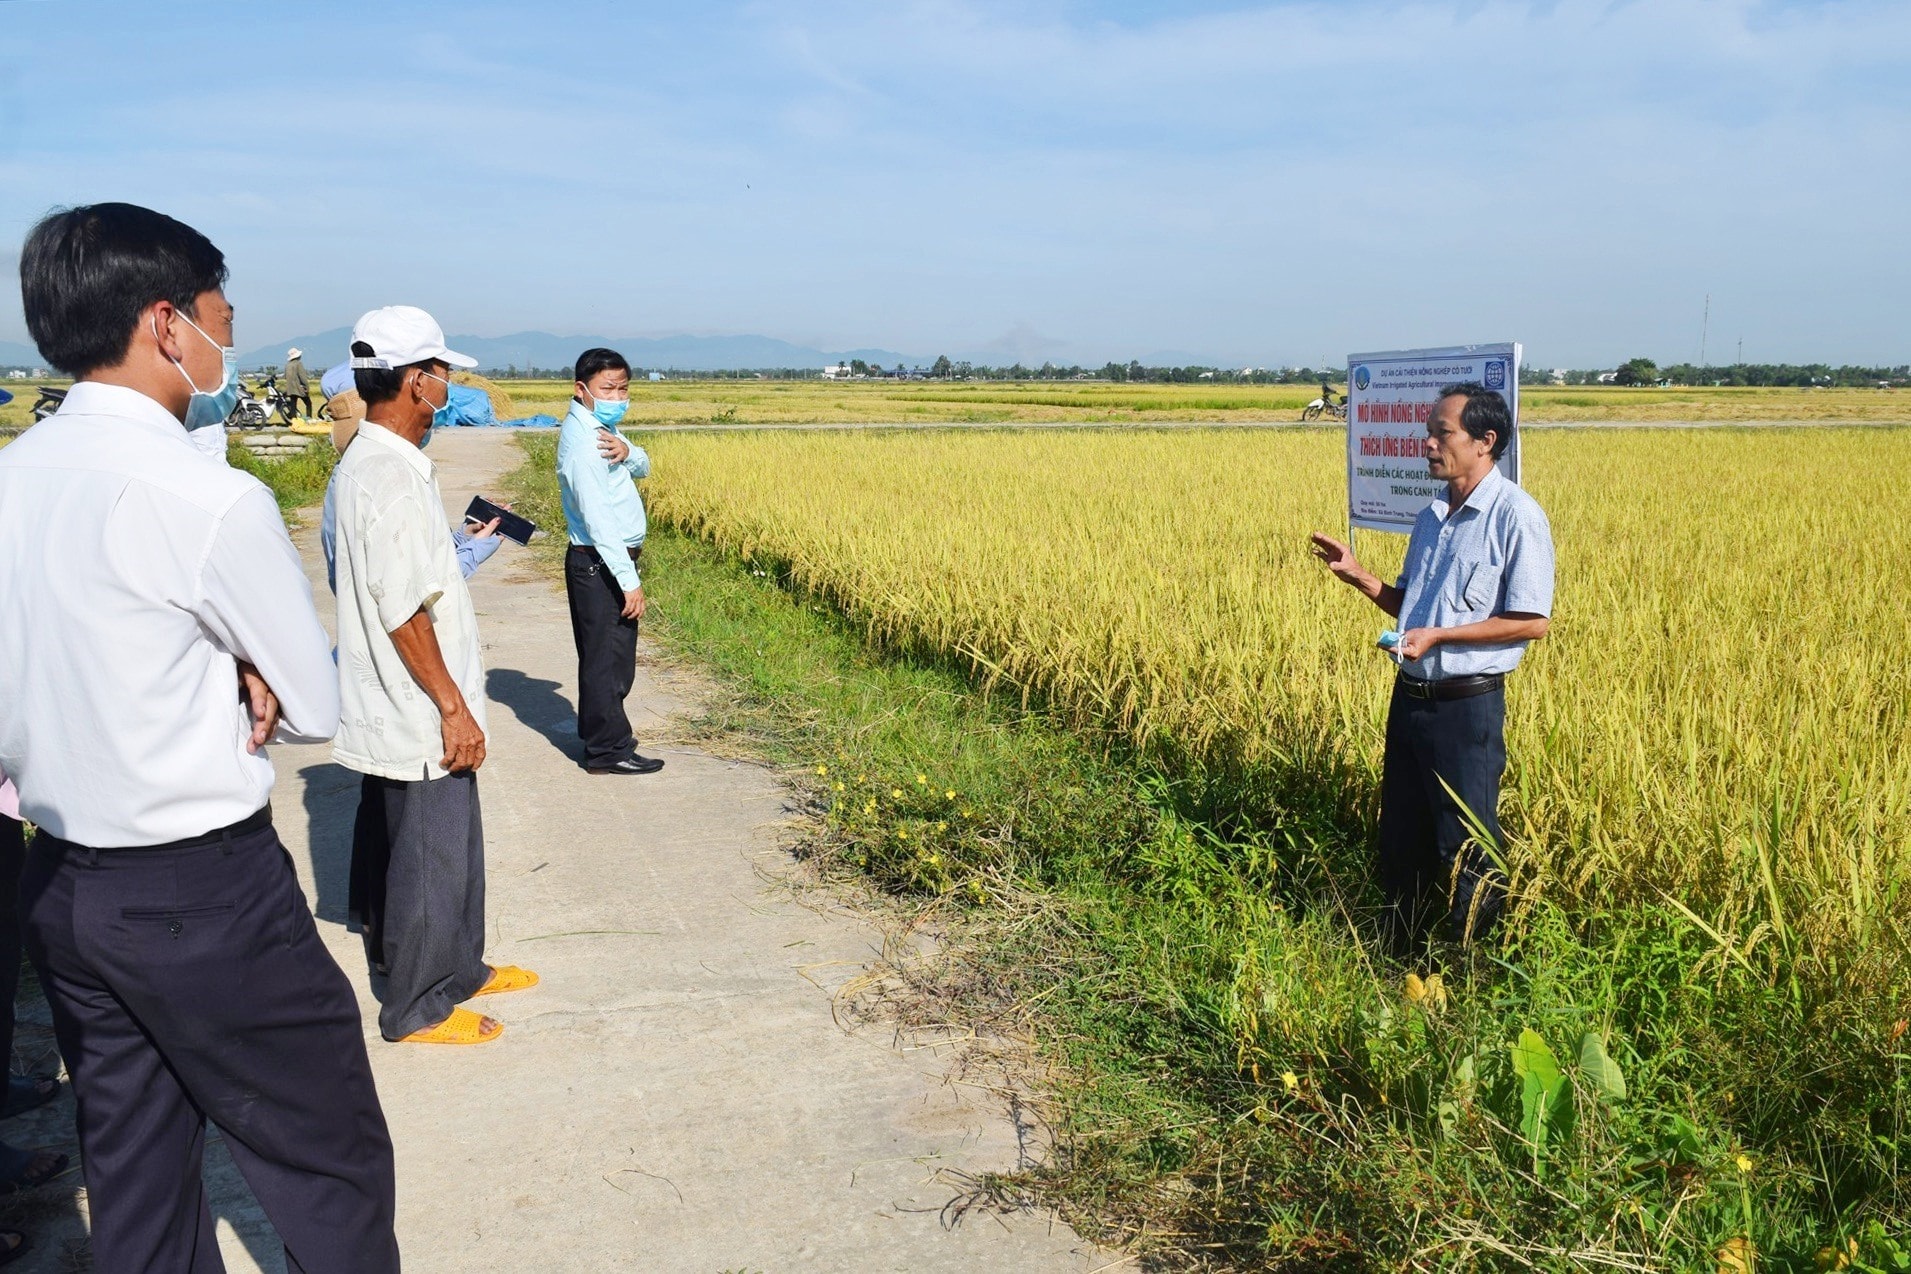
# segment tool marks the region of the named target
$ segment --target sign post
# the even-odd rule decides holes
[[[1356,354],[1349,357],[1347,448],[1348,496],[1350,539],[1355,528],[1409,533],[1422,509],[1441,494],[1445,484],[1427,475],[1424,446],[1426,424],[1442,388],[1457,383],[1478,382],[1504,396],[1515,424],[1513,437],[1497,464],[1504,476],[1518,484],[1520,476],[1520,434],[1518,429],[1519,343],[1507,343]]]

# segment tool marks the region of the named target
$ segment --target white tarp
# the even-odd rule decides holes
[[[1418,514],[1444,490],[1444,483],[1428,477],[1424,451],[1425,426],[1442,387],[1476,381],[1503,394],[1517,426],[1520,344],[1504,343],[1350,355],[1347,439],[1349,521],[1353,528],[1410,532]],[[1521,475],[1518,429],[1498,463],[1503,474],[1517,484]]]

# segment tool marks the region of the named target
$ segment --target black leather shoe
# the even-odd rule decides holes
[[[664,768],[664,760],[645,757],[639,754],[634,753],[629,756],[609,765],[601,766],[584,766],[587,772],[596,775],[642,775],[654,773]]]

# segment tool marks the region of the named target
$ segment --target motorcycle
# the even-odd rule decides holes
[[[224,424],[225,428],[256,429],[265,427],[268,419],[268,406],[256,399],[241,379],[239,386],[240,392]]]
[[[65,399],[67,390],[55,387],[39,386],[38,397],[31,410],[32,423],[38,423],[58,411]]]
[[[267,372],[263,388],[263,400],[266,419],[276,413],[287,427],[293,425],[298,419],[297,410],[298,400],[279,385],[276,373]]]
[[[1344,399],[1336,401],[1332,395],[1314,398],[1303,410],[1301,418],[1304,422],[1316,420],[1325,414],[1336,420],[1345,421],[1349,410]]]

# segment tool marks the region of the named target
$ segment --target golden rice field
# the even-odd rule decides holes
[[[639,381],[632,387],[629,427],[733,425],[878,424],[966,425],[1018,424],[1294,423],[1318,390],[1314,385],[1181,384],[1082,382],[785,381],[725,378]],[[1529,423],[1690,423],[1836,421],[1855,423],[1911,423],[1911,393],[1873,389],[1804,390],[1718,387],[1637,388],[1597,386],[1523,388],[1522,415]],[[501,419],[541,412],[561,417],[573,387],[566,380],[489,380]],[[6,382],[0,385],[17,396],[12,404],[0,404],[0,429],[26,426],[39,381]]]
[[[1316,385],[1110,383],[1105,381],[964,382],[902,381],[823,382],[740,379],[673,379],[633,384],[628,422],[630,427],[777,424],[1023,424],[1295,423],[1306,403],[1319,394]],[[1526,387],[1521,394],[1522,418],[1530,422],[1783,422],[1788,421],[1911,422],[1911,393],[1872,389],[1810,390],[1718,387],[1640,388],[1596,386]],[[562,415],[572,387],[566,381],[499,380],[520,411]]]
[[[1551,637],[1531,650],[1509,691],[1507,829],[1529,882],[1563,900],[1680,901],[1741,946],[1765,940],[1851,954],[1896,907],[1911,845],[1911,480],[1911,429],[1769,430],[1535,432],[1528,439],[1526,484],[1552,517],[1560,580]],[[1033,691],[1082,722],[1225,764],[1266,767],[1372,793],[1392,666],[1372,645],[1384,618],[1307,556],[1307,532],[1344,530],[1343,436],[1331,430],[674,434],[653,436],[652,515],[737,552],[785,561],[798,581],[835,601],[878,638],[955,653],[997,683]],[[1397,568],[1405,537],[1362,534],[1361,556],[1384,574]]]

